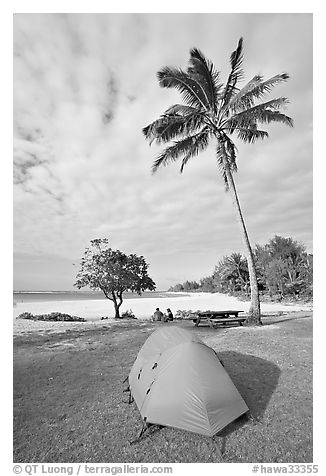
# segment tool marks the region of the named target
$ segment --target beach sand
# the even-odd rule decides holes
[[[23,332],[43,330],[61,332],[66,329],[91,327],[108,324],[114,320],[114,314],[113,303],[108,300],[77,300],[75,301],[57,301],[18,303],[13,308],[14,320],[13,330],[15,334]],[[124,300],[120,309],[120,313],[131,308],[138,320],[146,320],[150,319],[156,307],[160,308],[164,313],[169,306],[174,315],[178,310],[189,310],[196,311],[233,309],[248,312],[250,302],[241,301],[234,297],[216,293],[192,293],[182,296],[177,293],[170,293],[171,297],[157,298],[141,298]],[[86,318],[87,323],[73,322],[56,322],[34,321],[16,318],[20,313],[29,312],[33,314],[45,314],[57,311]],[[312,311],[312,304],[299,304],[261,303],[262,314],[275,314],[281,312]],[[100,317],[109,317],[104,322]]]

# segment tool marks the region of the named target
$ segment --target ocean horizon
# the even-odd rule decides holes
[[[58,301],[69,301],[92,300],[106,300],[104,293],[97,291],[13,291],[13,298],[14,304],[22,303],[35,302]],[[173,293],[166,291],[144,291],[141,295],[131,292],[125,292],[123,295],[123,299],[156,298],[173,297]],[[184,295],[188,295],[185,292]]]

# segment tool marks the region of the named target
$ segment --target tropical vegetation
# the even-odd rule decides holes
[[[257,278],[260,294],[266,298],[278,300],[291,299],[311,299],[313,294],[313,256],[307,252],[305,246],[292,238],[286,238],[276,235],[264,245],[256,245],[253,250],[254,262],[257,273]],[[247,261],[238,251],[219,260],[212,274],[197,281],[186,281],[170,287],[169,291],[181,292],[186,291],[220,292],[227,294],[249,297],[250,282]]]

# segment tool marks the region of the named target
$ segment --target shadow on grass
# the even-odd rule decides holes
[[[249,419],[256,423],[260,423],[263,417],[271,397],[278,384],[279,377],[281,372],[278,366],[264,359],[251,355],[247,355],[232,351],[218,352],[218,357],[223,363],[225,368],[237,389],[249,408],[249,412],[243,415],[229,425],[215,436],[222,438],[221,454],[225,453],[226,442],[227,436],[243,426]]]
[[[269,318],[268,322],[264,320],[263,322],[263,326],[266,326],[283,323],[290,321],[309,318],[312,317],[309,315],[302,315],[298,316],[289,317],[281,318],[283,317],[277,318]],[[266,319],[268,316],[264,318]]]

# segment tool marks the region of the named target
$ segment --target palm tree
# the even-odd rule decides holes
[[[153,163],[152,172],[156,172],[160,166],[164,166],[181,158],[181,173],[188,160],[207,148],[212,138],[216,144],[216,159],[227,191],[230,191],[240,224],[242,236],[245,244],[250,278],[251,303],[247,324],[261,324],[259,295],[253,254],[234,182],[233,175],[237,170],[236,157],[237,149],[231,137],[234,133],[241,140],[247,143],[253,143],[258,139],[269,137],[267,132],[258,128],[258,124],[278,122],[293,126],[292,119],[280,112],[281,107],[288,103],[288,98],[282,97],[257,104],[273,87],[289,78],[288,74],[282,73],[265,80],[259,75],[254,76],[244,87],[239,88],[238,84],[244,77],[242,66],[243,58],[242,47],[244,39],[240,38],[237,48],[230,56],[231,70],[225,85],[220,82],[220,75],[213,65],[196,47],[190,51],[189,66],[186,71],[172,67],[164,67],[157,74],[160,86],[166,88],[176,88],[182,95],[185,104],[176,104],[167,109],[158,119],[143,129],[145,138],[160,145],[173,141],[173,144],[166,147]]]
[[[222,272],[224,279],[228,280],[229,278],[233,278],[238,290],[245,291],[249,288],[248,283],[249,285],[248,278],[248,268],[247,263],[244,257],[239,253],[233,253],[229,256],[224,257],[222,264],[223,265]]]

